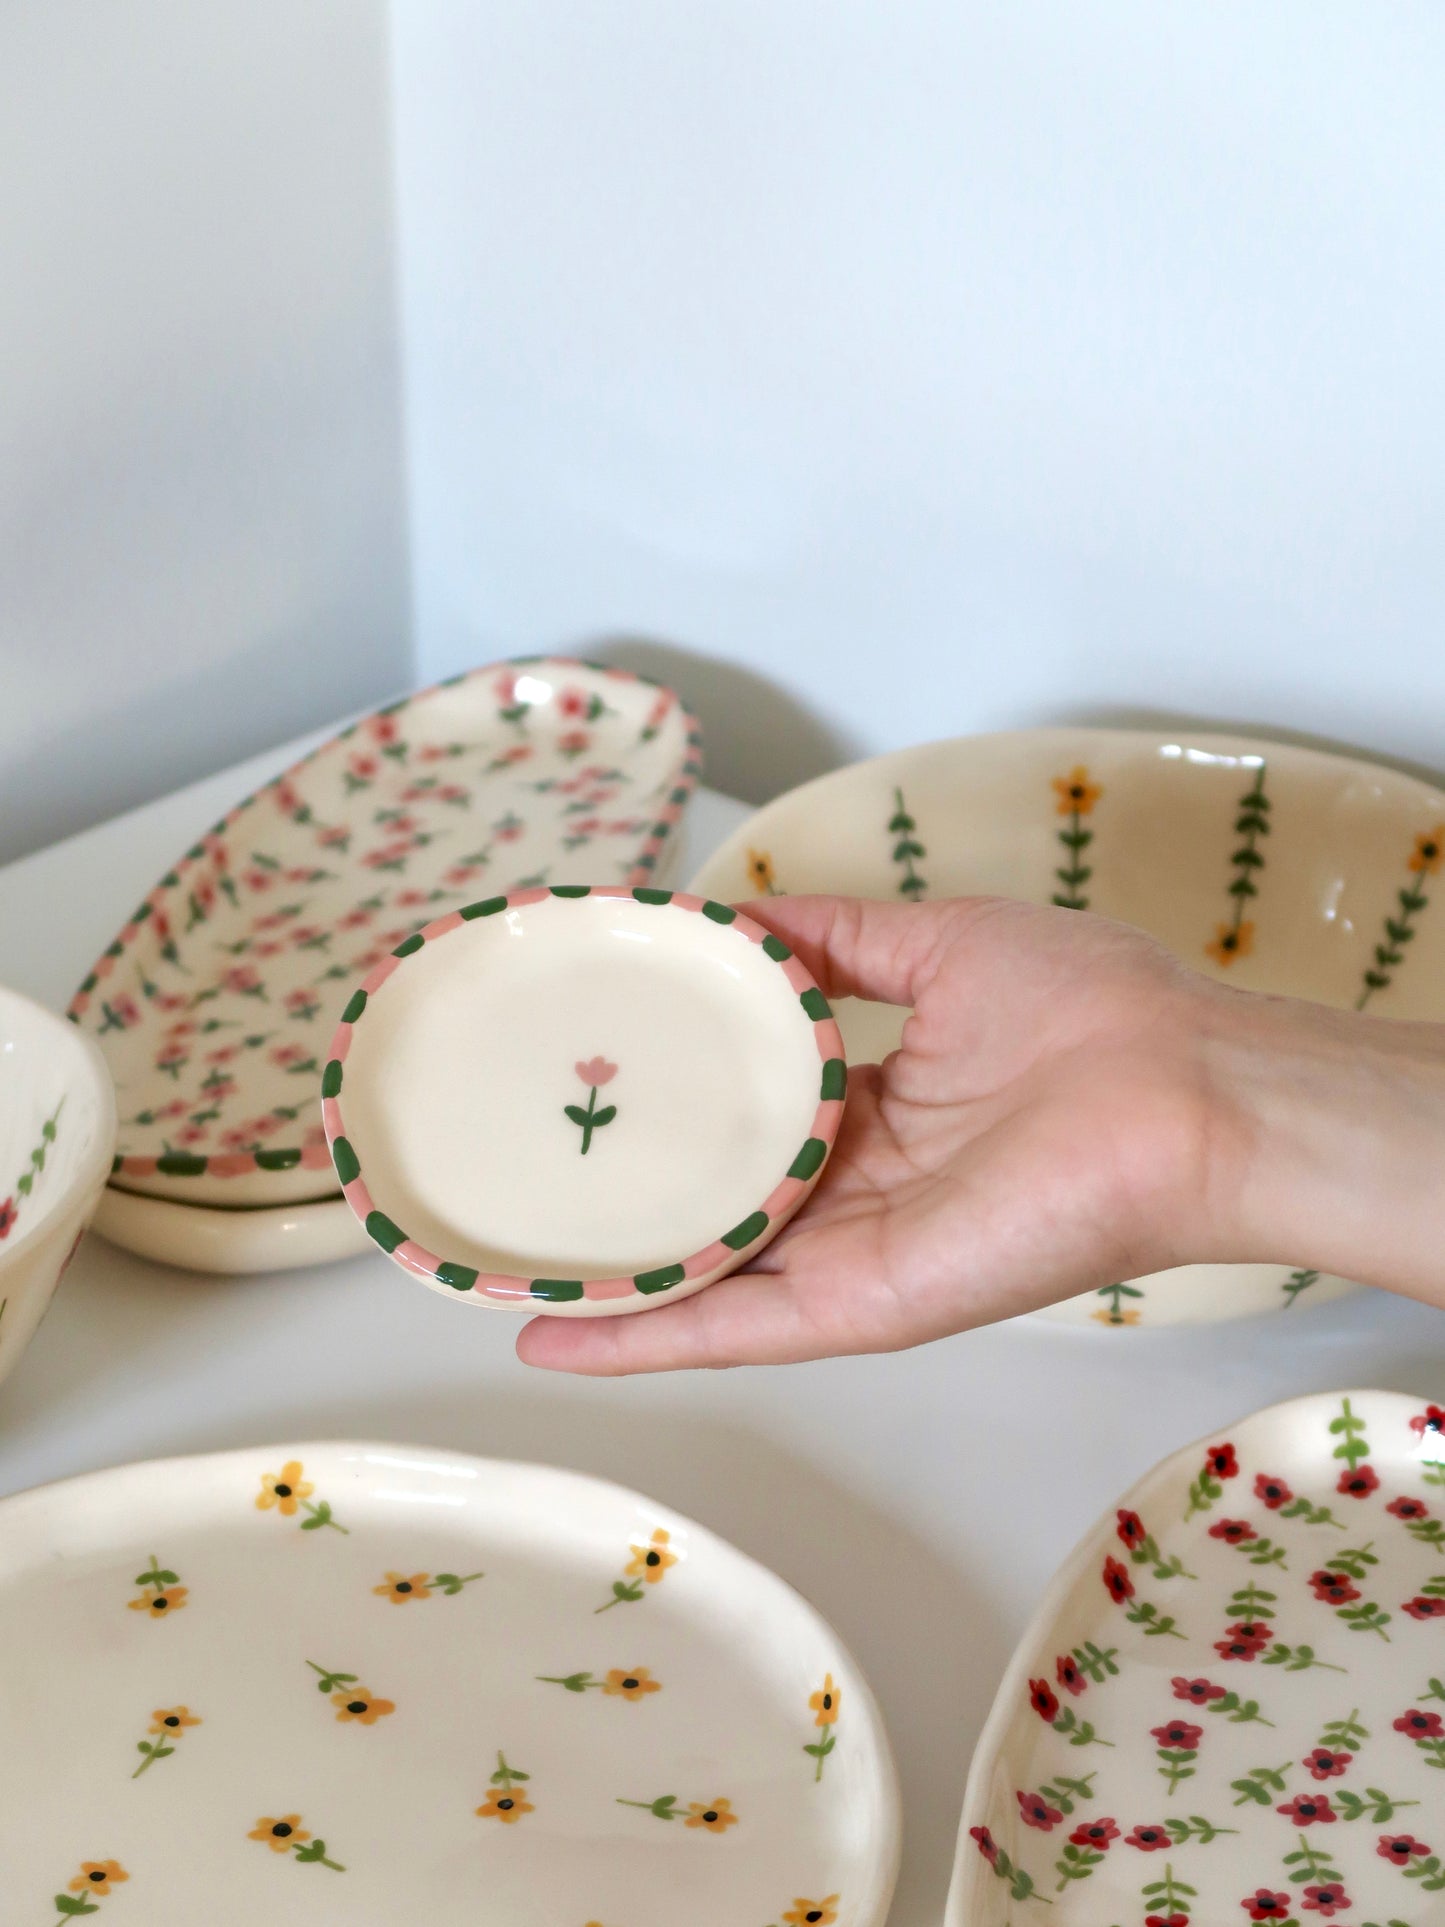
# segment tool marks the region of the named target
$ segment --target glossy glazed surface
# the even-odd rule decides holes
[[[970,1770],[947,1927],[996,1927],[1031,1919],[1101,1927],[1125,1919],[1188,1922],[1354,1920],[1436,1927],[1445,1919],[1445,1407],[1393,1393],[1358,1391],[1299,1399],[1263,1412],[1171,1457],[1108,1511],[1056,1580],[1008,1670]]]
[[[218,1927],[466,1918],[485,1927],[554,1922],[646,1927],[792,1921],[814,1909],[848,1927],[875,1927],[884,1919],[897,1861],[899,1807],[887,1743],[868,1689],[830,1628],[786,1585],[702,1529],[635,1494],[569,1473],[391,1445],[292,1445],[124,1468],[25,1494],[0,1505],[0,1641],[34,1662],[0,1675],[0,1745],[29,1764],[0,1809],[7,1900],[38,1920],[65,1917],[55,1895],[75,1895],[118,1919],[198,1912]]]
[[[99,1051],[62,1020],[16,993],[0,989],[0,1380],[12,1370],[45,1311],[101,1194],[115,1139],[115,1105],[109,1077]]]
[[[1049,729],[931,743],[838,771],[775,800],[732,836],[695,877],[693,887],[733,902],[774,893],[835,892],[912,902],[968,894],[996,894],[1098,912],[1146,928],[1193,966],[1233,984],[1401,1017],[1445,1017],[1445,905],[1436,904],[1445,857],[1445,793],[1393,771],[1306,749],[1205,733]],[[1320,1273],[1301,1252],[1297,1266],[1198,1266],[1119,1284],[1046,1314],[1118,1330],[1140,1323],[1207,1320],[1319,1301],[1349,1287]],[[839,1019],[852,1061],[876,1061],[897,1045],[906,1012],[851,1001],[839,1003]]]
[[[303,1203],[335,1191],[315,1102],[324,1047],[352,984],[408,935],[446,910],[495,889],[588,879],[647,883],[655,878],[700,768],[697,726],[673,694],[622,672],[551,658],[493,666],[413,696],[353,725],[235,808],[185,854],[147,896],[72,999],[71,1015],[101,1042],[116,1081],[120,1113],[118,1184],[151,1196],[227,1207]]]
[[[375,1241],[408,1270],[463,1301],[586,1316],[640,1310],[693,1292],[746,1260],[784,1225],[818,1179],[841,1120],[847,1077],[836,1023],[810,975],[779,941],[727,906],[659,889],[576,886],[486,899],[430,924],[374,969],[346,1007],[323,1074],[323,1119],[346,1198]]]

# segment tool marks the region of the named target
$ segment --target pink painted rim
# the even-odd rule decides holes
[[[681,1260],[640,1274],[581,1281],[534,1280],[519,1274],[482,1272],[453,1264],[406,1235],[376,1206],[346,1134],[340,1098],[333,1093],[322,1097],[322,1120],[344,1198],[368,1232],[402,1268],[466,1295],[511,1304],[601,1303],[629,1297],[659,1296],[724,1264],[733,1270],[774,1237],[822,1174],[840,1127],[846,1096],[823,1096],[833,1064],[840,1067],[834,1081],[846,1092],[846,1059],[840,1030],[810,971],[785,945],[745,913],[684,892],[658,891],[637,899],[635,887],[605,885],[565,895],[650,902],[653,907],[712,914],[712,920],[759,946],[771,943],[784,953],[775,959],[812,1023],[822,1074],[819,1100],[807,1140],[794,1161],[796,1167],[814,1143],[822,1145],[804,1176],[790,1168],[764,1200],[731,1231]],[[326,1078],[336,1066],[335,1088],[339,1090],[355,1027],[370,1000],[407,961],[395,953],[376,965],[354,993],[347,1011],[364,999],[354,1018],[343,1017],[331,1041]],[[477,917],[478,905],[440,916],[409,940],[408,956]],[[558,893],[539,886],[484,900],[487,916],[534,904]],[[534,1283],[579,1283],[581,1289],[562,1299],[534,1291]],[[727,1241],[761,1215],[765,1221],[754,1236],[736,1245]],[[377,1218],[399,1235],[394,1243],[379,1239],[372,1223]],[[678,1272],[669,1284],[640,1287],[637,1280]],[[344,1143],[357,1172],[346,1178],[346,1152],[338,1158],[337,1143]],[[468,1273],[472,1282],[463,1286],[446,1276],[447,1269]],[[802,1002],[811,995],[824,1013],[814,1017]]]

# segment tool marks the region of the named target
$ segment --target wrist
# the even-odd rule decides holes
[[[1201,1045],[1211,1092],[1204,1239],[1209,1258],[1308,1266],[1440,1302],[1445,1291],[1445,1026],[1366,1017],[1307,1002],[1224,990],[1211,997]]]

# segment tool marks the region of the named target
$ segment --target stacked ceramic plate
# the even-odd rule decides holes
[[[407,937],[459,906],[501,892],[575,881],[647,886],[667,869],[676,825],[701,769],[697,724],[673,693],[622,671],[542,657],[476,671],[384,709],[354,725],[234,809],[182,855],[141,904],[76,993],[68,1014],[99,1041],[117,1085],[119,1150],[97,1224],[112,1240],[163,1260],[232,1272],[317,1262],[361,1247],[362,1235],[340,1195],[315,1101],[327,1044],[352,986]]]
[[[1445,1017],[1445,909],[1431,908],[1445,860],[1445,793],[1397,772],[1314,751],[1209,734],[1053,729],[936,742],[840,770],[779,798],[741,828],[705,865],[692,887],[728,901],[776,893],[829,892],[916,902],[966,894],[994,894],[1102,913],[1148,929],[1193,966],[1247,989],[1295,995],[1393,1017]],[[1139,1324],[1214,1319],[1314,1302],[1349,1289],[1310,1265],[1307,1251],[1295,1265],[1203,1266],[1117,1283],[1047,1314],[1123,1331]],[[877,1060],[898,1044],[905,1012],[848,1001],[837,1012],[851,1061]]]

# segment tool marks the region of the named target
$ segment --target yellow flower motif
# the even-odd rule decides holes
[[[303,1468],[299,1461],[292,1460],[284,1464],[279,1474],[266,1473],[261,1476],[261,1490],[255,1500],[256,1509],[266,1510],[276,1507],[284,1517],[296,1514],[299,1501],[311,1497],[315,1486],[302,1478]]]
[[[730,1799],[716,1799],[709,1804],[690,1802],[688,1816],[684,1824],[689,1828],[698,1828],[719,1833],[738,1823],[738,1816],[732,1812]]]
[[[424,1599],[431,1596],[428,1573],[422,1572],[406,1575],[393,1571],[387,1571],[384,1583],[371,1589],[375,1595],[387,1597],[394,1603],[407,1603],[414,1599]]]
[[[603,1694],[610,1696],[620,1696],[632,1701],[661,1690],[661,1683],[652,1678],[648,1668],[634,1668],[629,1672],[619,1669],[609,1670],[602,1684]]]
[[[377,1719],[391,1714],[395,1709],[395,1703],[372,1695],[365,1687],[357,1687],[331,1694],[331,1704],[338,1709],[335,1717],[341,1722],[355,1721],[366,1726],[374,1725]]]
[[[1445,822],[1428,832],[1417,836],[1414,851],[1407,864],[1410,871],[1419,875],[1436,874],[1445,862]]]
[[[526,1813],[533,1812],[535,1808],[522,1791],[514,1787],[493,1786],[489,1789],[482,1805],[475,1810],[478,1817],[499,1819],[503,1824],[514,1824]]]
[[[301,1826],[300,1815],[292,1813],[279,1818],[261,1817],[247,1837],[265,1843],[276,1853],[289,1853],[295,1846],[309,1842],[311,1834]]]
[[[829,1672],[821,1689],[810,1696],[809,1705],[815,1716],[815,1726],[821,1728],[833,1725],[839,1717],[841,1694],[841,1689],[837,1687]]]
[[[837,1919],[837,1908],[840,1896],[835,1893],[821,1900],[795,1899],[793,1908],[781,1916],[787,1927],[832,1927]]]
[[[1117,1313],[1102,1309],[1098,1309],[1090,1314],[1093,1319],[1107,1325],[1135,1325],[1141,1322],[1141,1313],[1135,1309],[1122,1310]]]
[[[1223,923],[1216,926],[1216,938],[1204,946],[1206,954],[1219,964],[1226,967],[1239,958],[1246,957],[1251,954],[1255,927],[1253,921],[1245,920],[1235,926]]]
[[[147,1612],[154,1618],[164,1618],[186,1606],[189,1588],[175,1584],[127,1601],[128,1609]]]
[[[1100,786],[1090,784],[1087,769],[1081,765],[1071,770],[1067,776],[1051,779],[1058,798],[1057,813],[1061,816],[1088,815],[1104,792]]]
[[[202,1723],[199,1718],[190,1714],[188,1707],[181,1705],[167,1709],[158,1709],[153,1712],[149,1731],[152,1736],[165,1734],[177,1738],[181,1736],[184,1730]]]
[[[130,1876],[113,1858],[102,1861],[90,1861],[81,1863],[80,1873],[69,1882],[69,1890],[73,1893],[87,1893],[103,1897],[110,1894],[113,1885],[125,1882]]]
[[[775,873],[770,855],[750,848],[747,855],[747,872],[758,894],[769,894],[774,892],[775,882]]]
[[[671,1535],[667,1529],[657,1528],[652,1535],[650,1544],[646,1546],[631,1545],[632,1558],[624,1569],[628,1577],[641,1577],[649,1584],[657,1584],[662,1578],[666,1570],[678,1562],[677,1555],[668,1550]]]

